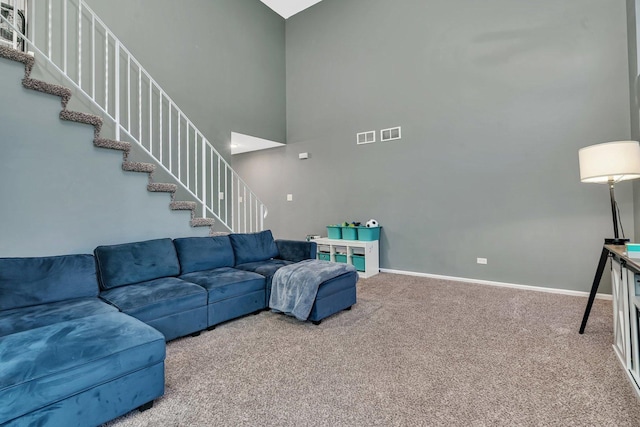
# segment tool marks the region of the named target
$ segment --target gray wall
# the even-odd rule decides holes
[[[60,99],[23,89],[19,83],[24,69],[17,63],[0,60],[0,91],[5,108],[0,116],[2,135],[0,142],[0,256],[37,256],[90,251],[97,245],[164,237],[207,235],[208,228],[189,228],[189,212],[170,212],[168,195],[147,193],[147,174],[126,173],[120,170],[121,154],[92,147],[93,128],[84,125],[62,122],[58,118]],[[257,0],[192,0],[186,5],[181,2],[89,0],[90,5],[223,154],[229,154],[229,137],[232,130],[278,140],[285,139],[285,93],[284,20]],[[50,77],[42,63],[38,63],[33,75]],[[86,110],[86,104],[74,98],[70,106]]]
[[[630,137],[630,117],[625,3],[595,0],[549,0],[534,2],[503,0],[475,1],[375,0],[326,0],[286,21],[287,123],[287,147],[238,156],[233,164],[271,209],[266,223],[279,237],[300,238],[309,233],[327,234],[323,226],[346,220],[376,219],[382,224],[381,267],[386,268],[583,291],[589,290],[603,239],[612,235],[607,187],[579,183],[577,150],[583,146]],[[356,146],[355,133],[402,125],[403,140]],[[627,235],[634,236],[632,186],[627,182],[615,187]],[[488,266],[476,265],[476,257],[488,257]],[[310,152],[310,160],[297,160],[298,152]],[[286,202],[286,193],[293,193],[294,202]]]

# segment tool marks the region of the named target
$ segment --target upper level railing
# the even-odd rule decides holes
[[[36,59],[43,58],[48,62],[102,111],[104,118],[115,124],[115,139],[132,141],[145,151],[202,206],[202,216],[214,217],[232,232],[250,232],[263,230],[267,211],[266,207],[178,106],[94,12],[81,0],[1,0],[5,10],[13,10],[14,14],[0,13],[0,26],[13,32],[9,40],[3,39],[17,49],[26,44],[25,50],[34,51]],[[14,17],[20,10],[26,17],[26,31]]]

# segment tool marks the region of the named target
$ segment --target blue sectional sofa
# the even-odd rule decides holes
[[[32,258],[0,258],[0,426],[71,425],[90,426],[100,424],[137,408],[148,409],[164,391],[165,341],[188,335],[196,335],[221,323],[247,314],[260,312],[268,307],[272,277],[279,267],[316,257],[316,243],[274,239],[269,230],[257,233],[222,236],[155,240],[97,247],[92,255],[73,255]],[[309,320],[316,322],[355,303],[355,272],[326,281],[320,289]]]

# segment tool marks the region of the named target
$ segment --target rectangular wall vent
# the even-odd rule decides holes
[[[393,127],[395,128],[390,128],[381,130],[380,133],[381,137],[381,141],[387,141],[401,139],[401,127]]]
[[[357,144],[365,144],[372,143],[376,141],[375,137],[376,133],[375,131],[370,131],[366,132],[362,132],[357,134]]]

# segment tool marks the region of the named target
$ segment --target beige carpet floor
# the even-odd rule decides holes
[[[596,300],[585,335],[577,334],[587,298],[388,274],[380,274],[358,283],[358,302],[351,311],[340,312],[317,326],[269,312],[234,320],[198,337],[178,339],[168,344],[166,364],[166,391],[151,410],[141,413],[135,411],[108,424],[115,427],[144,426],[640,426],[640,404],[612,349],[612,301]]]

